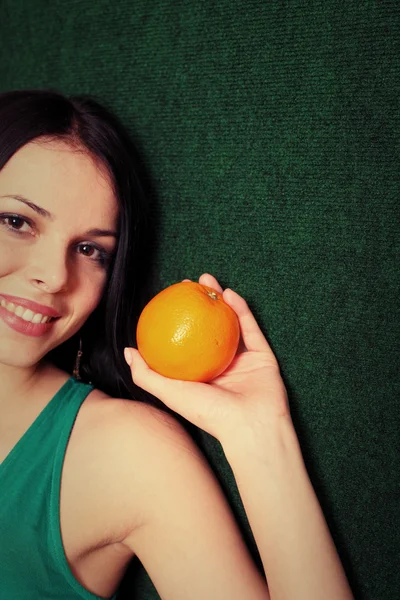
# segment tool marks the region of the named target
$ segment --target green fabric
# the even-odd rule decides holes
[[[247,300],[279,360],[305,461],[357,599],[386,600],[399,597],[399,368],[398,353],[399,325],[399,103],[399,6],[397,0],[381,2],[370,0],[291,2],[257,0],[206,2],[200,0],[154,1],[143,0],[91,1],[2,0],[0,19],[0,89],[55,87],[66,93],[89,92],[107,103],[126,123],[143,154],[154,187],[154,291],[185,278],[197,279],[204,271],[215,275],[223,287],[232,287]],[[235,484],[218,442],[204,432],[199,442],[219,477],[254,557],[257,553]],[[131,596],[143,600],[159,598],[142,566],[136,562],[130,576]]]
[[[100,596],[88,592],[75,578],[67,562],[62,542],[59,515],[61,475],[65,452],[73,425],[80,407],[93,387],[76,381],[71,377],[46,406],[0,465],[0,563],[1,599],[14,600],[100,600]]]

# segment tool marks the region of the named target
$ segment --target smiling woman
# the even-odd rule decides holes
[[[51,359],[61,368],[71,372],[80,338],[85,351],[81,366],[81,376],[112,395],[129,397],[138,392],[126,369],[120,349],[134,343],[134,332],[126,327],[129,312],[139,311],[137,285],[140,281],[139,266],[143,261],[140,256],[142,236],[146,236],[147,205],[139,175],[140,167],[136,152],[128,136],[115,117],[91,98],[81,96],[69,101],[57,92],[32,90],[9,92],[1,96],[1,127],[0,166],[2,170],[0,212],[4,240],[4,228],[8,226],[6,245],[11,253],[11,247],[45,255],[47,262],[39,261],[42,269],[59,256],[77,275],[89,270],[89,263],[80,260],[73,266],[73,245],[76,255],[91,257],[90,264],[104,266],[104,270],[92,269],[98,285],[108,286],[105,298],[91,313],[81,330],[76,319],[76,331],[71,330],[73,323],[69,321],[64,341],[55,344]],[[80,217],[83,226],[74,228],[68,252],[60,255],[53,250],[65,242],[68,223]],[[65,276],[57,265],[58,274],[52,272],[52,279]],[[61,211],[56,222],[53,214],[58,207]],[[110,212],[112,207],[114,214],[104,215],[103,207]],[[122,275],[129,271],[133,276],[128,279]],[[25,116],[28,112],[31,116],[28,126]],[[66,324],[67,314],[58,326]],[[118,231],[118,247],[114,238]],[[39,290],[34,296],[44,296]],[[92,215],[98,215],[96,223]]]
[[[91,159],[71,151],[63,142],[29,143],[15,153],[3,168],[0,183],[0,242],[1,246],[0,275],[6,272],[1,281],[1,293],[8,313],[6,322],[11,328],[25,333],[30,363],[35,362],[48,352],[76,334],[99,303],[107,280],[107,268],[114,250],[119,207],[110,186],[98,178],[98,169]],[[25,355],[20,350],[19,340],[7,333],[7,328],[3,334],[3,351],[10,357],[18,356],[21,366],[25,364]],[[41,206],[19,194],[6,193],[17,188],[34,198],[41,197]],[[55,310],[46,324],[41,322],[46,310]],[[18,315],[24,305],[28,309],[22,314]],[[87,224],[92,222],[96,225],[88,230]],[[73,287],[74,293],[68,294],[67,289]],[[22,180],[18,174],[22,172],[26,175]]]
[[[140,285],[149,213],[133,146],[120,123],[91,97],[67,98],[54,91],[27,90],[0,94],[0,461],[0,577],[2,594],[9,600],[114,598],[131,559],[138,556],[164,600],[236,600],[301,599],[350,600],[352,596],[343,569],[303,462],[277,360],[243,298],[230,289],[223,290],[212,274],[203,273],[198,282],[216,290],[236,313],[244,346],[224,372],[207,384],[174,380],[152,372],[136,350],[134,335],[140,310]],[[186,428],[189,423],[217,437],[233,470],[269,581],[253,562],[217,480]],[[76,365],[74,358],[82,344],[85,351]],[[159,400],[163,410],[151,405],[151,399]]]
[[[147,263],[143,256],[148,207],[140,175],[141,167],[134,146],[116,117],[92,98],[82,96],[69,99],[53,90],[24,90],[0,94],[0,378],[2,385],[0,396],[0,457],[1,489],[5,489],[5,477],[13,461],[18,471],[17,453],[36,452],[26,442],[38,426],[50,399],[62,389],[68,393],[77,350],[82,344],[85,350],[80,362],[79,379],[83,380],[76,392],[87,397],[77,419],[68,449],[70,455],[79,442],[78,427],[91,405],[97,418],[102,414],[103,402],[97,407],[98,400],[111,396],[151,400],[150,396],[134,383],[123,356],[123,347],[134,344],[135,316],[140,310],[141,265]],[[59,515],[64,527],[62,551],[66,550],[67,580],[70,575],[68,568],[79,569],[81,548],[73,541],[69,544],[69,510]],[[12,535],[14,548],[31,548],[30,562],[36,554],[35,544],[41,544],[42,540],[19,539],[17,530],[5,532],[5,522],[11,524],[10,514],[0,514],[0,535],[6,550],[7,533]],[[44,582],[36,581],[38,589],[20,588],[33,577],[18,573],[7,589],[9,597],[37,597]],[[100,574],[88,587],[107,596],[113,591],[115,571],[121,571],[121,556],[102,582]],[[20,494],[32,495],[31,487],[25,482]],[[57,598],[57,582],[53,581],[53,590],[42,591]],[[85,570],[77,578],[85,584],[88,576]],[[16,496],[10,509],[14,514],[18,505]],[[55,453],[48,438],[49,454]],[[83,547],[88,555],[87,538]],[[17,568],[19,561],[7,569]],[[66,597],[64,588],[60,596]]]

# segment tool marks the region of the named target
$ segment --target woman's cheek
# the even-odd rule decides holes
[[[0,278],[18,271],[23,265],[24,261],[23,257],[23,253],[20,249],[16,248],[9,244],[5,244],[0,241]]]
[[[92,273],[94,272],[85,273],[83,276],[81,289],[82,289],[87,309],[90,313],[93,312],[100,302],[105,289],[107,278],[106,272],[94,267],[99,271]]]

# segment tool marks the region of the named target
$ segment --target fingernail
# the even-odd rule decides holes
[[[129,366],[131,366],[132,362],[132,352],[127,348],[125,348],[124,351],[124,356],[126,361]]]

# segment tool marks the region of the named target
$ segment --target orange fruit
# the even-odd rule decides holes
[[[237,351],[240,335],[239,321],[235,312],[223,299],[223,295],[210,287],[192,281],[173,284],[154,296],[144,308],[139,318],[136,333],[137,349],[150,368],[162,375],[170,378],[190,381],[205,382],[212,380],[222,373],[232,361]]]

